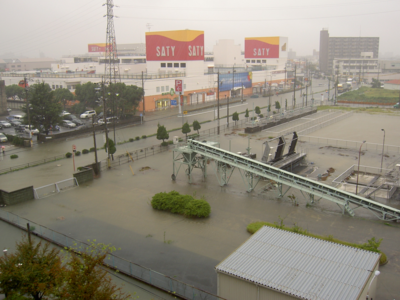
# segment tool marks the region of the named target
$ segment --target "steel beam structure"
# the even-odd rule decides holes
[[[252,174],[251,178],[247,175],[248,190],[253,190],[255,186],[253,179],[256,177],[264,178],[275,181],[280,189],[280,195],[284,195],[287,191],[283,192],[283,184],[289,188],[294,188],[310,195],[310,201],[313,202],[315,196],[331,201],[337,204],[341,207],[343,212],[347,211],[351,216],[355,216],[353,210],[361,207],[369,210],[380,219],[389,221],[400,220],[400,210],[394,208],[345,191],[340,190],[333,187],[277,168],[255,160],[219,148],[212,145],[208,142],[205,143],[194,140],[188,140],[184,147],[185,151],[192,153],[190,157],[203,157],[202,160],[213,159],[217,164],[228,165],[233,169],[236,168],[242,171],[246,174]],[[194,164],[186,159],[185,164]],[[230,178],[225,177],[225,185]],[[175,174],[175,157],[174,159],[174,176]],[[350,208],[351,203],[356,208]],[[227,172],[222,171],[222,175]]]

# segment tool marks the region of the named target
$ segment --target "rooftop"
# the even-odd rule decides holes
[[[358,299],[359,296],[375,267],[379,262],[380,254],[338,244],[266,226],[259,230],[240,247],[216,267],[217,272],[223,273],[249,281],[261,286],[304,299]]]

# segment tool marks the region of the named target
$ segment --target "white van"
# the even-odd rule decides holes
[[[20,115],[12,115],[11,117],[15,120],[22,121],[23,119],[24,118]]]

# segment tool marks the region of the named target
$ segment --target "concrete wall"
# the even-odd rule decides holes
[[[34,199],[34,191],[33,186],[29,186],[31,187],[28,187],[17,190],[11,192],[3,191],[5,190],[0,190],[0,204],[5,205],[11,205],[23,202]]]
[[[93,180],[94,176],[94,174],[93,169],[89,168],[83,170],[73,174],[73,175],[77,180],[79,185],[80,185],[86,182],[91,181]]]

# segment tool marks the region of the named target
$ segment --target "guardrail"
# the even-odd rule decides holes
[[[224,299],[183,282],[140,265],[129,261],[125,259],[112,254],[109,254],[107,258],[104,260],[104,264],[110,268],[117,270],[125,275],[151,285],[165,291],[176,295],[185,299],[200,300],[213,300]],[[0,219],[26,231],[26,224],[29,223],[31,228],[34,227],[32,231],[33,234],[62,247],[71,247],[75,249],[85,249],[90,245],[58,232],[7,211],[0,209]]]
[[[52,162],[65,158],[65,154],[61,154],[63,155],[53,156],[55,157],[46,158],[32,162],[27,163],[19,165],[6,168],[2,169],[0,169],[0,175],[15,171],[21,170],[27,168],[36,166],[44,164],[50,162]]]

